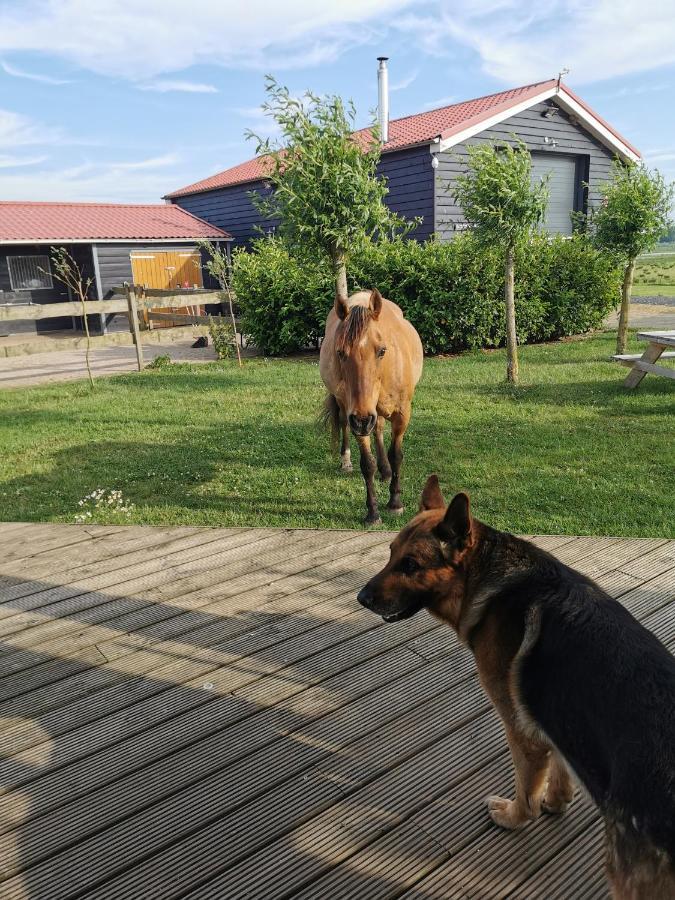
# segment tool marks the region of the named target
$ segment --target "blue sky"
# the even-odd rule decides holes
[[[291,0],[243,4],[240,0],[63,0],[0,0],[0,199],[157,202],[163,194],[249,158],[254,148],[243,137],[247,127],[267,135],[271,125],[260,113],[264,72],[271,72],[296,95],[309,88],[318,93],[338,93],[355,101],[363,125],[377,102],[376,56],[390,56],[391,118],[554,76],[565,66],[571,70],[565,81],[642,152],[647,162],[675,181],[675,11],[671,0],[562,0],[514,2],[507,0],[457,0],[451,3],[410,0]]]

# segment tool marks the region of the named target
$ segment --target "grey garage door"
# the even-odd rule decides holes
[[[575,157],[551,153],[536,153],[532,154],[532,163],[531,170],[533,179],[538,179],[545,175],[550,173],[549,186],[550,197],[544,227],[551,233],[572,234],[572,227],[570,213],[574,208],[574,204],[576,185],[576,164]]]

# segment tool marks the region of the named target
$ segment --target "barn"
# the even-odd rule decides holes
[[[136,282],[152,288],[202,287],[205,277],[198,241],[209,240],[226,248],[232,242],[229,234],[177,206],[159,203],[151,204],[121,204],[0,201],[0,304],[24,305],[33,303],[42,304],[69,300],[67,289],[53,276],[51,255],[53,248],[65,246],[82,269],[85,278],[92,278],[91,299],[105,299],[124,282]],[[78,329],[79,319],[51,318],[36,322],[28,320],[2,323],[2,331],[13,333]],[[105,330],[107,323],[97,316],[91,324],[94,329]]]
[[[412,236],[422,241],[434,235],[443,242],[467,226],[462,212],[453,199],[453,182],[465,164],[468,144],[486,141],[507,142],[515,134],[530,150],[534,175],[550,174],[550,199],[545,226],[550,232],[568,234],[572,232],[571,211],[584,210],[599,200],[598,186],[607,179],[612,159],[639,161],[640,152],[557,78],[504,91],[389,121],[381,118],[381,133],[385,136],[379,170],[389,183],[388,206],[408,218],[422,216],[422,223]],[[251,200],[251,191],[265,193],[264,158],[257,157],[168,194],[164,198],[217,227],[227,228],[236,243],[246,243],[259,234],[273,232],[278,223],[263,219]],[[380,93],[380,113],[389,106]],[[367,139],[367,129],[356,134]]]

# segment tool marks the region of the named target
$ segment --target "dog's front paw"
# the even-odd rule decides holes
[[[493,821],[499,826],[505,829],[512,830],[520,827],[528,821],[527,817],[520,815],[515,802],[498,796],[490,796],[487,800],[487,805],[489,813]]]
[[[566,813],[573,800],[573,793],[547,792],[542,800],[541,807],[545,813],[553,815],[562,815]]]

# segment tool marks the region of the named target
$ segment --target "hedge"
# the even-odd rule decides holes
[[[502,265],[497,253],[482,249],[470,233],[462,233],[449,243],[402,241],[374,243],[349,262],[350,289],[378,287],[382,294],[400,305],[421,336],[426,352],[432,354],[503,345],[505,337]],[[569,237],[537,235],[519,255],[516,266],[517,327],[520,342],[535,342],[596,329],[620,299],[621,272],[611,257],[592,247],[585,235]],[[251,251],[239,250],[234,255],[233,283],[243,316],[245,331],[264,353],[280,355],[317,345],[333,300],[333,285],[329,265],[291,254],[280,238],[256,240]]]

